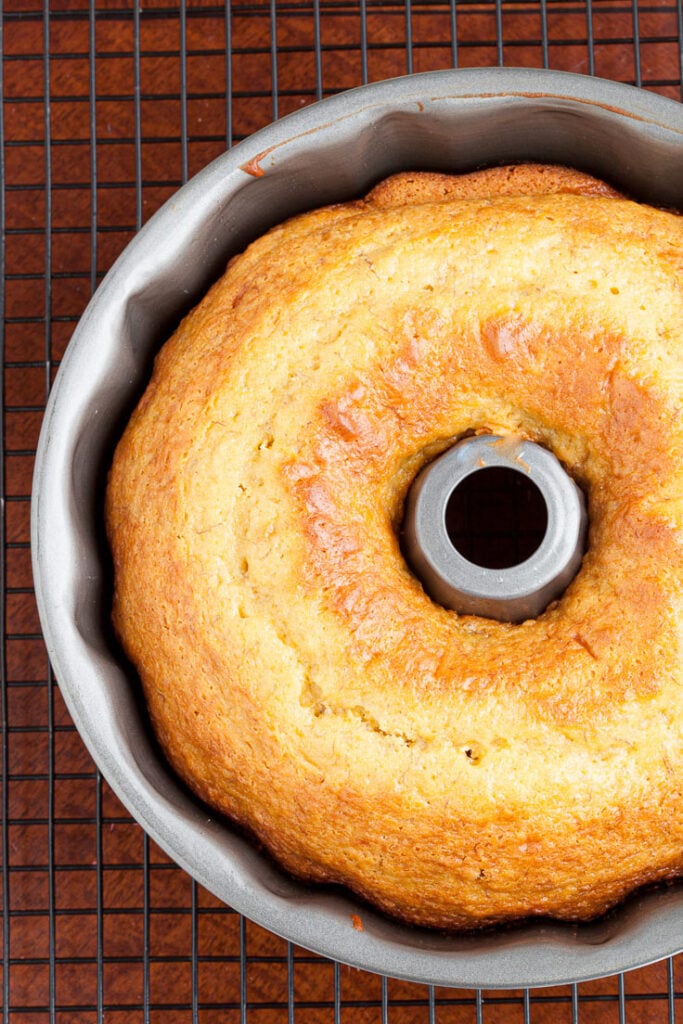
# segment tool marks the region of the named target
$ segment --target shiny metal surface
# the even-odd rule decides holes
[[[460,441],[423,469],[411,487],[407,505],[404,533],[407,556],[428,593],[439,603],[460,613],[478,615],[508,622],[518,622],[538,616],[550,602],[562,594],[579,570],[584,550],[587,518],[583,494],[552,453],[532,442],[491,435],[482,435]],[[459,486],[474,474],[482,474],[495,467],[512,469],[537,487],[546,507],[547,525],[541,543],[531,555],[517,564],[494,568],[478,564],[463,556],[449,535],[447,516],[449,503]]]
[[[148,378],[154,353],[173,327],[223,269],[228,258],[270,226],[303,209],[360,195],[383,176],[400,169],[469,170],[486,164],[525,160],[557,161],[592,172],[641,200],[683,208],[683,109],[676,103],[634,88],[571,74],[526,70],[490,69],[430,73],[381,83],[332,97],[272,124],[215,161],[180,190],[147,224],[109,272],[83,317],[64,357],[43,423],[34,481],[32,540],[36,591],[45,639],[68,708],[94,758],[119,798],[162,848],[209,890],[255,921],[302,946],[368,970],[448,986],[497,988],[551,985],[613,973],[655,960],[683,948],[683,885],[636,895],[617,912],[591,926],[528,921],[506,930],[454,936],[408,928],[373,911],[346,892],[308,887],[281,872],[237,831],[189,795],[160,756],[141,706],[137,680],[112,640],[108,623],[111,577],[101,526],[102,486],[113,443]],[[353,929],[351,914],[362,915],[364,931]]]

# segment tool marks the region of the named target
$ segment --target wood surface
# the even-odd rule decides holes
[[[578,986],[522,993],[434,990],[332,965],[244,921],[195,884],[145,837],[95,771],[50,674],[33,597],[29,546],[29,501],[33,460],[47,392],[72,331],[95,286],[140,225],[191,175],[227,147],[277,117],[340,89],[412,71],[500,63],[586,72],[643,86],[681,100],[681,3],[639,4],[594,0],[591,17],[585,3],[367,3],[365,21],[357,3],[251,3],[225,8],[190,2],[182,9],[151,2],[136,12],[130,3],[107,0],[90,9],[82,0],[60,0],[44,8],[35,0],[9,0],[4,9],[4,210],[6,233],[4,407],[4,540],[6,777],[4,815],[4,1020],[33,1024],[40,1022],[238,1022],[317,1024],[326,1021],[460,1024],[464,1022],[552,1022],[665,1024],[683,1015],[683,959]]]

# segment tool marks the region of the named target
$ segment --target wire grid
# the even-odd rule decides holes
[[[49,387],[76,322],[102,276],[138,228],[185,179],[233,143],[275,118],[333,92],[398,74],[456,66],[493,65],[543,66],[594,74],[648,88],[678,100],[682,99],[683,15],[681,1],[565,0],[457,0],[250,2],[221,6],[192,1],[173,6],[152,0],[143,7],[121,0],[8,1],[3,12],[0,236],[2,245],[4,369],[2,496],[2,708],[2,981],[4,1022],[255,1022],[259,1024],[351,1022],[450,1024],[491,1022],[672,1023],[683,1018],[683,957],[598,982],[537,991],[479,992],[441,989],[383,978],[312,956],[243,919],[188,878],[134,823],[96,770],[70,720],[47,661],[33,597],[29,550],[29,496],[35,446]]]

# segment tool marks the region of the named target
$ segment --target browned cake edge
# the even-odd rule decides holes
[[[580,171],[558,165],[530,164],[518,164],[489,168],[460,175],[428,172],[400,172],[386,179],[374,187],[364,200],[377,209],[444,200],[492,198],[498,196],[523,196],[563,193],[610,198],[620,198],[621,194],[606,183]]]

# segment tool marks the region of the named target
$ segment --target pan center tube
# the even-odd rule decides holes
[[[409,491],[404,522],[404,546],[407,559],[431,599],[454,611],[515,623],[536,617],[564,591],[579,570],[584,553],[588,521],[583,493],[552,452],[533,442],[494,435],[479,435],[458,442],[419,472]]]

